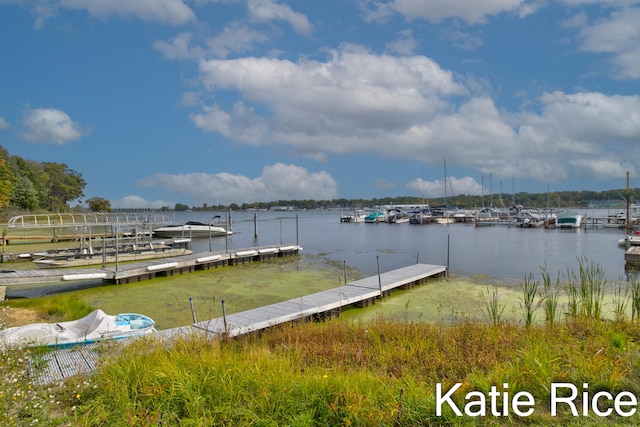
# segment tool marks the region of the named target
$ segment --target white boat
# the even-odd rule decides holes
[[[450,224],[454,222],[454,220],[452,217],[444,215],[445,216],[440,216],[435,218],[435,222],[439,224]]]
[[[430,224],[434,222],[434,218],[430,209],[431,208],[425,208],[417,212],[413,212],[409,222],[411,224]]]
[[[367,215],[362,212],[364,211],[358,210],[354,210],[353,214],[341,214],[340,221],[340,222],[345,223],[359,223],[364,222],[365,219]]]
[[[384,212],[380,211],[374,211],[365,217],[364,222],[367,223],[374,223],[387,222],[387,216]]]
[[[556,228],[580,228],[582,221],[582,215],[574,211],[562,211],[557,214],[556,220]]]
[[[545,222],[545,214],[541,212],[533,210],[524,210],[519,213],[518,222],[517,222],[520,227],[527,228],[533,228],[543,226]]]
[[[161,237],[177,237],[200,238],[204,238],[218,236],[231,235],[232,231],[227,231],[224,227],[217,225],[212,225],[194,221],[189,221],[184,224],[172,225],[157,228],[153,230],[155,235]]]
[[[628,248],[632,246],[640,246],[640,231],[637,231],[632,234],[628,234],[623,238],[617,241],[619,246],[624,246]]]
[[[99,309],[82,318],[73,321],[54,323],[39,323],[10,328],[0,331],[0,347],[9,348],[36,347],[40,346],[55,347],[68,347],[76,345],[95,343],[99,341],[129,338],[149,334],[155,332],[154,321],[148,317],[138,313],[126,313],[115,315],[109,315]]]
[[[391,208],[390,210],[389,208],[389,213],[387,216],[387,222],[394,224],[409,223],[410,219],[410,216],[406,213],[399,209],[395,208]]]

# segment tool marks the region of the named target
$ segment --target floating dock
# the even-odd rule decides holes
[[[393,289],[406,289],[425,282],[430,278],[444,276],[446,272],[446,266],[416,264],[353,282],[340,287],[266,306],[210,320],[199,322],[192,326],[201,329],[218,337],[233,337],[250,333],[284,323],[303,320],[326,320],[338,317],[343,307],[351,306],[366,307],[375,303],[376,299],[389,295]]]
[[[316,320],[329,320],[340,315],[342,308],[349,306],[365,307],[375,304],[376,300],[390,294],[393,289],[408,289],[416,285],[426,283],[429,279],[444,277],[447,271],[446,266],[423,264],[413,265],[349,283],[336,288],[262,307],[233,314],[219,318],[195,323],[193,325],[165,330],[157,332],[160,337],[167,339],[199,333],[217,338],[228,337],[235,337],[289,322]],[[43,370],[32,369],[31,373],[36,384],[46,384],[62,380],[71,376],[96,371],[100,358],[113,358],[118,348],[115,341],[55,350],[39,356],[45,362]],[[108,351],[104,351],[104,344],[108,344]]]
[[[286,256],[296,255],[303,249],[298,245],[272,245],[274,246],[256,247],[232,251],[226,251],[199,253],[161,259],[150,260],[128,264],[124,264],[117,267],[95,268],[75,268],[16,270],[0,269],[0,286],[55,283],[84,280],[102,280],[107,283],[123,284],[147,280],[162,276],[169,276],[224,266],[241,264]]]

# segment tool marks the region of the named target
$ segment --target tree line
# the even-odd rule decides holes
[[[161,210],[167,211],[172,209],[182,211],[191,209],[207,211],[236,210],[266,210],[284,206],[298,210],[327,209],[353,209],[385,205],[418,204],[427,203],[432,206],[457,207],[461,209],[483,207],[509,207],[513,205],[542,208],[549,206],[553,208],[573,207],[584,208],[592,207],[613,208],[624,208],[627,199],[634,201],[640,200],[640,188],[631,188],[628,193],[626,189],[617,189],[597,192],[588,190],[578,191],[564,191],[544,193],[531,193],[521,192],[513,194],[501,193],[481,196],[460,194],[453,197],[424,199],[420,197],[402,196],[367,199],[361,198],[341,198],[329,200],[280,200],[226,205],[204,203],[200,206],[192,206],[182,203],[176,203],[174,207],[165,206]],[[65,212],[71,210],[70,203],[83,197],[83,193],[86,183],[81,174],[62,163],[33,161],[9,154],[7,150],[0,145],[0,210],[11,209],[33,211]],[[84,200],[91,211],[112,211],[110,201],[101,197],[94,197]]]
[[[327,200],[316,200],[312,199],[298,200],[279,200],[267,202],[260,202],[224,205],[212,205],[205,203],[201,206],[190,207],[184,203],[176,204],[176,210],[217,211],[228,210],[267,210],[279,207],[289,207],[296,210],[331,209],[353,209],[391,205],[409,205],[428,204],[432,207],[437,206],[445,206],[449,208],[472,209],[480,207],[487,207],[508,208],[515,205],[533,208],[588,208],[616,208],[620,209],[625,207],[627,198],[632,202],[640,199],[640,188],[629,189],[628,198],[625,189],[610,190],[597,192],[593,191],[561,191],[545,193],[533,193],[521,192],[513,194],[468,195],[462,194],[454,197],[425,199],[421,197],[407,196],[400,196],[368,199],[360,198],[342,198]]]
[[[24,159],[18,156],[10,155],[4,147],[0,146],[0,209],[13,209],[33,211],[42,210],[53,212],[64,212],[70,210],[70,202],[84,196],[83,192],[86,184],[80,173],[71,169],[65,164],[50,162],[40,162]]]

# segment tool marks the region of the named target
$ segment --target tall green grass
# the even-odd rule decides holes
[[[523,298],[522,305],[525,315],[525,326],[529,327],[535,322],[535,313],[539,307],[539,303],[537,300],[539,286],[538,282],[533,279],[533,274],[525,276],[523,287]]]
[[[74,422],[82,426],[123,425],[157,426],[184,425],[300,425],[412,426],[420,425],[545,423],[549,421],[549,387],[552,382],[568,382],[581,386],[586,380],[598,390],[615,393],[621,390],[640,392],[636,356],[626,350],[640,335],[640,327],[634,323],[603,323],[588,318],[562,325],[521,327],[502,322],[498,325],[463,323],[451,326],[398,322],[300,324],[293,327],[279,327],[266,333],[225,341],[207,340],[193,336],[168,343],[158,340],[133,343],[117,360],[102,367],[93,380],[95,387],[85,390],[74,412]],[[449,410],[439,417],[435,416],[435,387],[438,382],[447,387],[462,381],[462,391],[453,398],[462,407],[465,392],[476,390],[487,394],[493,385],[508,383],[510,392],[527,391],[536,398],[535,413],[527,419],[486,417],[481,418],[458,417]],[[640,422],[636,416],[629,419],[615,417],[604,420],[602,425]],[[571,422],[574,416],[563,412],[554,422]]]
[[[606,317],[604,291],[606,283],[596,263],[582,262],[579,274],[553,279],[543,267],[541,284],[533,275],[524,276],[522,303],[523,322],[503,317],[504,307],[497,284],[484,291],[486,323],[464,319],[452,324],[394,321],[299,323],[233,339],[218,340],[195,334],[167,340],[158,337],[132,341],[112,359],[105,358],[94,375],[75,377],[61,383],[39,386],[30,382],[29,370],[34,368],[32,353],[3,350],[0,368],[0,425],[143,426],[398,426],[445,425],[638,425],[640,414],[627,418],[617,416],[576,418],[564,407],[556,418],[549,415],[551,383],[589,384],[591,390],[613,393],[624,391],[640,394],[640,323],[638,319],[638,280],[632,278],[614,291],[613,317]],[[438,382],[446,389],[459,382],[462,386],[452,399],[463,408],[467,392],[477,391],[487,396],[493,386],[508,384],[510,394],[525,390],[535,397],[535,412],[529,417],[459,417],[449,408],[436,417],[435,389]],[[52,298],[47,312],[54,316],[77,318],[92,309],[60,297]],[[536,322],[535,313],[542,306],[546,321]],[[29,303],[16,300],[11,305]]]
[[[540,303],[543,307],[545,315],[545,322],[550,325],[552,325],[559,320],[560,313],[559,310],[560,290],[561,286],[559,277],[554,283],[549,272],[545,264],[542,268],[542,277],[543,283]]]
[[[61,321],[78,319],[85,316],[95,310],[95,308],[76,298],[63,294],[33,298],[16,299],[10,300],[7,304],[12,307],[32,309],[44,316],[52,321]]]
[[[484,301],[483,312],[488,320],[494,325],[500,325],[506,305],[500,302],[499,295],[499,288],[497,284],[492,285],[494,286],[487,286],[486,291],[481,291],[480,295],[482,300]]]

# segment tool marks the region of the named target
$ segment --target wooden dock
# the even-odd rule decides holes
[[[253,332],[283,323],[304,320],[327,320],[338,316],[343,307],[352,306],[364,307],[375,304],[376,299],[389,294],[394,289],[406,289],[425,282],[430,278],[444,276],[446,272],[446,266],[420,264],[416,264],[353,282],[340,287],[266,306],[214,319],[195,323],[194,327],[222,337],[233,337]]]
[[[159,331],[158,335],[165,339],[191,335],[198,333],[216,338],[240,336],[288,322],[319,320],[329,320],[340,315],[342,308],[349,306],[366,307],[374,304],[377,299],[389,295],[393,289],[407,289],[426,282],[430,279],[446,276],[446,266],[423,264],[416,264],[349,283],[340,287],[262,307],[233,314],[219,318],[200,322],[188,326]],[[40,356],[40,362],[44,362],[44,368],[38,369],[32,366],[31,374],[36,384],[46,384],[62,380],[71,376],[96,371],[100,358],[104,360],[114,356],[119,348],[119,342],[108,342],[55,350]]]
[[[0,269],[0,286],[55,283],[84,280],[101,280],[105,282],[119,284],[136,282],[162,276],[169,276],[224,266],[235,265],[299,254],[302,249],[299,245],[272,245],[274,246],[256,247],[231,251],[209,252],[185,255],[169,258],[149,260],[121,265],[117,268],[112,266],[105,268],[75,268],[15,270]]]

